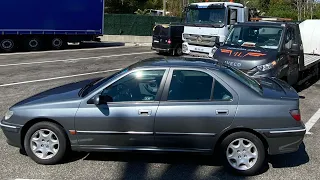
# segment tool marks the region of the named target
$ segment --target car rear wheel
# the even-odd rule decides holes
[[[32,126],[27,132],[25,136],[24,143],[24,147],[26,152],[29,157],[37,163],[46,165],[51,164],[55,164],[61,161],[66,153],[67,147],[67,139],[65,134],[63,130],[59,125],[49,122],[39,122]]]
[[[221,146],[220,154],[223,159],[224,166],[233,172],[243,175],[254,175],[258,173],[264,165],[266,161],[265,150],[264,146],[262,142],[258,137],[253,134],[246,132],[237,132],[228,136],[222,141]]]

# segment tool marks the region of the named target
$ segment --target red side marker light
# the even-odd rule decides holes
[[[293,118],[297,121],[301,121],[301,117],[300,112],[299,110],[291,110],[290,113]]]
[[[169,44],[171,44],[171,39],[170,39],[166,42]]]

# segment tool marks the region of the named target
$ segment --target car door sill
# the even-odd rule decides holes
[[[109,152],[134,151],[147,151],[166,152],[210,152],[213,150],[211,149],[202,149],[190,148],[186,149],[170,148],[166,148],[148,147],[117,147],[109,146],[95,145],[97,146],[91,145],[79,145],[77,146],[72,146],[72,150],[77,151],[104,151]]]

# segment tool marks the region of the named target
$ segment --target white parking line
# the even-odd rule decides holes
[[[128,48],[132,46],[117,46],[115,47],[109,47],[93,48],[77,49],[60,50],[41,51],[28,52],[24,52],[12,53],[0,54],[0,56],[9,56],[18,55],[35,54],[52,53],[65,52],[69,52],[84,51],[99,50],[110,49],[127,48]]]
[[[312,134],[310,131],[310,130],[314,125],[320,118],[320,107],[317,112],[311,117],[305,125],[306,127],[306,134]]]
[[[78,61],[82,60],[97,59],[108,58],[113,57],[126,56],[135,55],[148,54],[155,53],[151,51],[147,51],[145,52],[129,53],[123,54],[119,54],[103,56],[90,57],[82,58],[64,59],[59,60],[41,61],[29,62],[23,63],[5,64],[1,65],[0,63],[0,67],[17,66],[25,65],[38,64],[50,63],[61,62]]]
[[[15,83],[1,84],[0,87],[6,87],[16,85],[32,83],[37,82],[41,82],[53,80],[69,78],[74,77],[84,76],[89,75],[105,73],[109,72],[118,71],[122,69],[120,68],[118,69],[114,69],[103,71],[101,71],[86,73],[73,75],[57,77],[52,78],[42,79],[27,81],[17,82]]]

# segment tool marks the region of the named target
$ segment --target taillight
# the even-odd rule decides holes
[[[297,121],[301,121],[301,117],[300,112],[299,110],[291,110],[290,113],[293,118]]]
[[[169,44],[171,44],[171,39],[170,39],[166,42]]]

